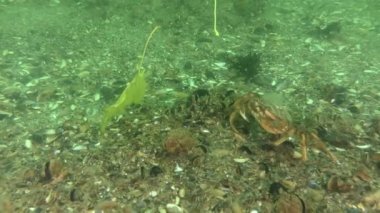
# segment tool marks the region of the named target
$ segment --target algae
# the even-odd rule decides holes
[[[137,72],[132,81],[128,84],[119,97],[115,103],[105,108],[103,117],[101,123],[101,133],[104,133],[105,129],[108,125],[110,123],[111,119],[123,113],[125,109],[128,105],[135,104],[140,104],[142,101],[146,91],[147,87],[147,83],[145,79],[145,72],[142,66],[146,51],[148,44],[152,37],[155,32],[159,27],[155,27],[149,36],[145,44],[141,60],[137,67]]]

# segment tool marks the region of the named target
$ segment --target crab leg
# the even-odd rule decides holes
[[[301,139],[300,144],[302,152],[302,160],[305,161],[307,160],[307,149],[306,138],[305,134],[301,134]]]
[[[334,162],[337,162],[338,161],[335,155],[328,150],[326,146],[318,136],[314,133],[310,133],[311,136],[314,141],[315,142],[314,147],[328,155]]]
[[[287,132],[289,133],[287,133],[283,136],[274,142],[273,141],[273,145],[277,146],[280,145],[289,139],[290,136],[294,134],[294,130],[292,129]]]
[[[236,116],[237,112],[235,111],[231,113],[229,117],[229,119],[230,125],[232,129],[235,133],[239,134],[239,131],[236,129],[235,124]]]

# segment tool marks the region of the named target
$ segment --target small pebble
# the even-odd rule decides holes
[[[25,147],[29,149],[32,148],[32,141],[28,139],[25,141]]]

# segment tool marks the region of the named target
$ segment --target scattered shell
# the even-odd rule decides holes
[[[179,197],[184,198],[186,193],[185,189],[183,188],[182,187],[179,191]]]
[[[294,151],[293,154],[293,158],[296,159],[301,159],[302,155],[300,152],[296,151]]]
[[[85,150],[88,148],[86,146],[79,144],[75,144],[72,149],[75,151]]]
[[[292,191],[296,188],[297,184],[298,183],[288,180],[282,180],[280,183],[282,184],[284,188],[285,188],[289,191]]]
[[[311,43],[313,39],[309,37],[310,38],[306,38],[304,42],[308,44],[310,44]]]
[[[285,193],[284,192],[276,202],[274,207],[274,211],[272,212],[283,213],[301,213],[306,212],[306,209],[304,201],[299,197],[296,195]]]
[[[224,62],[216,62],[212,65],[214,65],[214,69],[219,70],[227,70],[226,63]]]
[[[158,192],[156,191],[153,191],[149,192],[149,195],[152,197],[156,197],[158,194]]]
[[[369,144],[364,144],[366,145],[356,145],[356,147],[358,147],[360,149],[367,149],[371,147],[373,145]]]
[[[177,163],[174,171],[177,173],[179,173],[183,171],[183,169],[184,168],[180,167]]]
[[[244,163],[248,161],[250,159],[246,158],[235,158],[234,161],[238,163]]]
[[[210,130],[206,129],[201,129],[201,132],[204,133],[210,133]]]
[[[359,178],[361,180],[366,182],[370,182],[372,181],[372,177],[369,174],[367,169],[363,168],[359,169],[355,174],[355,176]]]
[[[365,70],[362,72],[367,73],[378,73],[374,70]]]
[[[28,140],[25,140],[25,147],[29,149],[32,148],[32,144],[33,145],[31,140],[30,139],[26,139]]]
[[[327,190],[331,192],[337,192],[342,193],[347,192],[353,189],[353,185],[352,185],[346,182],[348,181],[343,181],[342,178],[341,178],[337,176],[332,176],[329,180],[327,184]]]
[[[100,99],[100,94],[98,93],[97,92],[94,96],[94,101],[99,101]]]
[[[346,149],[338,147],[335,147],[335,150],[341,152],[345,152],[346,150]]]
[[[310,105],[314,103],[313,99],[308,98],[306,104]]]
[[[44,171],[45,175],[44,179],[47,181],[50,181],[51,184],[54,184],[62,181],[67,177],[68,173],[68,171],[66,170],[61,162],[62,161],[56,160],[50,160],[52,161],[48,161],[45,165]]]
[[[56,130],[54,129],[48,129],[45,131],[45,135],[55,135],[56,134]]]
[[[177,205],[172,203],[168,203],[166,206],[166,208],[168,212],[169,213],[180,213],[184,212],[183,208],[181,208],[181,207]]]

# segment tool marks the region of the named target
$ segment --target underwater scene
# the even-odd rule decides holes
[[[22,212],[39,213],[51,212],[212,213],[281,213],[338,212],[347,213],[380,212],[380,0],[368,0],[150,0],[0,0],[0,213]]]

